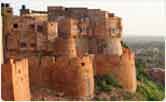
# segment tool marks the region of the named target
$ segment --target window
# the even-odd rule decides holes
[[[30,28],[33,29],[35,28],[35,25],[34,24],[30,24]]]
[[[85,66],[85,63],[83,62],[80,64],[83,66]]]
[[[98,51],[96,50],[98,49],[93,48],[89,48],[88,51],[89,54],[93,54]]]
[[[14,29],[15,28],[18,28],[18,24],[13,24]]]
[[[37,27],[37,31],[40,32],[44,31],[43,30],[43,26],[39,25]]]
[[[18,73],[21,74],[21,70],[19,69],[18,68]]]
[[[56,62],[56,57],[54,57],[54,62]]]
[[[65,11],[68,11],[70,9],[66,8],[65,7]]]
[[[116,28],[112,28],[111,31],[112,33],[116,33]]]
[[[21,48],[25,48],[26,47],[26,43],[23,42],[20,44]]]
[[[73,36],[74,39],[76,39],[76,36]]]
[[[111,33],[120,33],[120,29],[116,28],[111,28]]]
[[[32,47],[36,47],[36,44],[32,43],[29,45]]]
[[[11,10],[7,10],[7,13],[12,13],[12,11]]]

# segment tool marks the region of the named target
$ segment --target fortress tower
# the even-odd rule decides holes
[[[3,52],[3,58],[5,63],[6,61],[6,54],[7,48],[5,47],[7,44],[5,38],[6,40],[6,37],[9,33],[10,28],[10,24],[13,16],[13,10],[8,3],[1,3],[1,9],[2,23],[3,25],[2,30],[3,34],[2,32],[2,38]]]
[[[116,55],[121,56],[122,54],[122,47],[121,43],[122,31],[121,18],[119,17],[113,16],[115,17],[110,17],[108,20],[108,32],[110,37],[107,38],[106,43],[107,41],[107,46],[104,50],[104,54],[112,55]]]
[[[77,56],[76,45],[76,38],[78,35],[77,21],[71,18],[66,18],[64,19],[63,19],[59,21],[58,22],[58,38],[55,39],[54,47],[55,49],[55,54],[56,52],[58,56],[60,55],[64,55],[72,57],[76,57]]]
[[[1,5],[3,24],[3,41],[4,63],[4,67],[10,65],[8,62],[12,59],[15,60],[22,60],[26,59],[26,66],[23,66],[25,62],[19,61],[19,66],[14,69],[28,70],[25,76],[27,78],[29,75],[29,81],[25,82],[26,86],[30,81],[30,89],[34,86],[47,87],[51,88],[56,91],[63,92],[66,97],[89,98],[93,97],[94,93],[94,76],[110,74],[114,75],[121,84],[125,90],[131,92],[135,92],[136,88],[136,74],[134,62],[134,54],[128,49],[124,49],[121,44],[122,38],[122,26],[120,17],[116,16],[112,13],[98,9],[78,8],[72,8],[58,7],[54,6],[48,7],[48,11],[41,11],[31,10],[27,8],[23,5],[20,11],[20,16],[13,15],[12,10],[9,4],[3,4]],[[4,76],[7,76],[6,71],[11,75],[11,73],[7,70],[2,72]],[[17,77],[18,72],[13,75]],[[12,86],[18,88],[13,83]],[[22,92],[18,91],[17,95]],[[18,81],[21,82],[21,77]],[[20,86],[24,86],[22,83]],[[10,90],[12,93],[13,89]],[[28,92],[28,97],[30,96]]]

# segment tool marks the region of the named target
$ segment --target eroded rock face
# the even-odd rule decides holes
[[[150,78],[156,82],[163,85],[164,87],[165,85],[165,70],[161,68],[150,68],[146,70],[145,71]]]

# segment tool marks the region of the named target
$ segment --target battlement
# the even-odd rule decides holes
[[[7,15],[11,16],[13,14],[12,7],[11,8],[9,3],[1,3],[1,15],[3,16]]]

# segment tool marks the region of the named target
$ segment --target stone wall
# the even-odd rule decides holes
[[[95,75],[102,75],[111,74],[115,76],[124,89],[130,92],[135,92],[136,90],[137,83],[136,82],[136,76],[135,59],[134,54],[130,51],[132,50],[127,49],[123,49],[123,54],[121,56],[111,55],[113,56],[109,55],[101,55],[103,54],[99,55],[100,54],[96,55],[95,56],[94,61],[94,65]]]
[[[78,28],[77,24],[78,26],[78,22],[77,19],[73,19],[69,17],[68,19],[67,17],[58,21],[58,31],[59,37],[66,38],[72,37],[76,37],[77,36],[79,32]]]
[[[108,37],[109,35],[108,36],[107,25],[107,16],[108,12],[100,10],[101,9],[88,9],[89,26],[88,31],[89,29],[88,33],[88,37],[89,36],[95,37],[99,39],[104,39]]]
[[[112,73],[113,71],[113,69],[118,68],[118,67],[120,63],[120,57],[115,55],[110,55],[98,54],[94,56],[94,62],[93,60],[94,65],[93,63],[95,75],[98,76],[99,75],[100,76]]]
[[[47,27],[47,31],[48,41],[53,42],[54,41],[57,36],[58,38],[58,23],[56,22],[46,22]]]
[[[61,92],[65,94],[65,96],[70,97],[80,98],[93,97],[94,89],[94,80],[92,60],[92,56],[73,57],[67,56],[53,57],[55,56],[41,56],[41,58],[40,58],[36,56],[31,56],[33,57],[29,57],[29,68],[30,74],[29,72],[30,78],[30,85],[33,86],[38,86],[43,87],[52,88],[56,91]]]
[[[104,54],[109,55],[114,55],[121,56],[123,52],[122,51],[121,39],[119,38],[111,38],[107,40],[107,46],[108,47],[104,48]]]
[[[119,68],[115,69],[112,74],[114,74],[122,85],[124,89],[130,92],[134,92],[136,91],[137,83],[136,75],[135,60],[135,56],[133,52],[132,53],[130,49],[123,49],[123,56],[122,54]]]
[[[50,76],[51,70],[49,70],[53,67],[52,64],[53,66],[55,59],[56,61],[56,57],[52,56],[30,56],[29,58],[28,56],[29,64],[29,70],[30,84],[31,86],[35,86],[44,87],[51,88],[51,74]]]
[[[114,16],[115,17],[110,17],[107,19],[108,29],[108,30],[110,37],[114,37],[121,38],[122,36],[122,19],[120,17]]]
[[[2,98],[5,100],[29,100],[31,99],[30,90],[29,81],[28,60],[26,59],[22,59],[18,60],[10,60],[10,62],[6,64],[3,64],[2,67]]]
[[[39,86],[42,86],[41,69],[40,66],[40,58],[37,56],[31,56],[28,58],[29,62],[28,60],[29,66],[29,74],[30,82],[30,86],[35,86],[33,85],[37,86],[35,85]]]
[[[11,83],[13,83],[12,76],[12,65],[10,64],[2,64],[1,71],[1,78],[2,76],[1,85],[1,90],[2,88],[1,92],[2,98],[4,100],[13,100],[14,98],[13,88],[13,84]]]
[[[94,78],[92,60],[93,56],[72,57],[66,56],[55,57],[53,56],[42,56],[40,57],[36,56],[32,56],[28,58],[29,60],[29,70],[30,84],[31,88],[33,86],[43,87],[52,88],[56,91],[61,92],[65,94],[65,96],[69,97],[82,98],[93,97],[94,91]]]
[[[56,58],[55,64],[51,67],[51,75],[52,81],[53,86],[52,87],[57,91],[62,92],[68,97],[83,98],[88,97],[92,97],[94,92],[94,77],[93,73],[92,60],[90,56],[76,57],[71,58],[67,57],[63,56],[65,57],[62,57]]]
[[[62,56],[62,55],[66,56],[75,57],[77,56],[76,48],[76,44],[75,39],[71,38],[67,39],[59,38],[57,38],[54,43],[54,54],[58,56]]]

